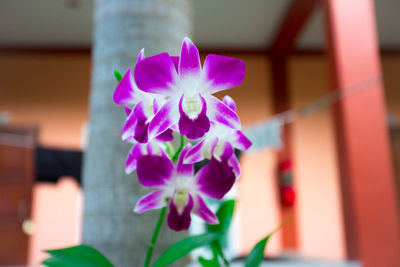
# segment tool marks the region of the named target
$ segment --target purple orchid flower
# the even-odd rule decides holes
[[[244,78],[246,66],[244,62],[234,58],[210,54],[206,58],[202,69],[198,50],[189,38],[185,38],[183,42],[179,61],[178,68],[175,67],[174,62],[167,53],[163,53],[141,60],[136,66],[134,73],[135,80],[139,88],[144,91],[165,96],[167,100],[151,121],[149,125],[149,134],[150,138],[156,136],[172,126],[171,125],[178,124],[179,130],[183,135],[191,139],[197,139],[201,137],[209,130],[211,121],[223,124],[234,129],[241,129],[240,121],[236,113],[221,101],[212,95],[216,92],[231,88],[240,84]]]
[[[222,124],[212,123],[211,125],[211,129],[200,142],[193,147],[185,156],[184,161],[185,164],[192,164],[206,158],[215,161],[224,162],[233,168],[236,177],[240,177],[240,167],[237,159],[234,153],[234,148],[245,151],[251,146],[251,142],[241,131],[230,128]],[[231,109],[236,112],[236,105],[233,99],[228,96],[225,96],[222,101]]]
[[[148,155],[140,157],[137,161],[137,173],[139,182],[144,186],[153,188],[156,190],[141,198],[134,208],[134,212],[141,213],[148,210],[161,208],[168,205],[169,209],[168,220],[168,224],[170,228],[176,231],[185,230],[189,228],[191,220],[191,213],[194,213],[210,224],[218,224],[219,222],[216,216],[206,205],[202,197],[203,195],[217,199],[222,199],[225,194],[230,190],[236,180],[231,167],[226,165],[222,165],[217,162],[211,163],[204,167],[194,176],[193,164],[184,164],[183,159],[191,147],[190,143],[181,151],[176,167],[168,157],[161,155]]]
[[[161,95],[153,94],[139,90],[134,80],[130,68],[128,70],[117,86],[113,96],[114,102],[119,105],[123,105],[128,116],[121,132],[123,141],[133,142],[135,141],[145,143],[148,141],[148,129],[149,123],[162,105],[166,102],[165,97]],[[160,140],[171,141],[172,131],[166,128],[167,133],[160,137],[162,139]],[[136,64],[144,59],[144,50],[142,49],[138,55],[137,63]],[[178,60],[175,56],[173,60],[177,65]]]
[[[129,174],[136,170],[137,166],[138,159],[145,156],[150,155],[167,157],[165,145],[156,138],[156,139],[151,140],[147,143],[136,143],[133,145],[126,158],[125,165],[125,174]]]

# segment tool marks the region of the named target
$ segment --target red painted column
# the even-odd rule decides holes
[[[381,75],[373,0],[323,0],[326,13],[326,26],[328,41],[328,51],[332,76],[332,89],[339,88],[344,92],[348,91],[350,86],[367,81],[371,81],[369,88],[344,99],[337,105],[336,116],[342,189],[343,195],[343,209],[345,214],[346,244],[349,258],[360,259],[364,267],[393,266],[400,266],[400,236],[398,211],[394,186],[394,179],[387,127],[385,118],[386,114],[382,82],[371,82],[375,78]]]

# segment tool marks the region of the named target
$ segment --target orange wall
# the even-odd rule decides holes
[[[11,114],[12,123],[19,124],[31,124],[38,125],[40,130],[39,139],[43,145],[71,148],[81,148],[81,132],[89,114],[87,106],[90,83],[90,53],[58,53],[18,52],[0,52],[0,112],[7,112]],[[269,65],[264,56],[255,54],[236,54],[235,56],[246,61],[248,69],[244,85],[219,94],[218,96],[222,96],[228,93],[233,96],[238,103],[239,114],[244,125],[256,122],[271,113],[270,96]],[[382,63],[388,107],[388,111],[400,121],[400,77],[399,73],[400,65],[400,55],[383,56]],[[328,81],[325,74],[326,66],[322,65],[311,69],[312,77],[307,72],[303,74],[306,81],[312,82],[313,78],[323,75],[326,85]],[[309,57],[297,56],[298,61],[307,61]]]
[[[11,114],[12,123],[35,125],[39,126],[39,141],[42,145],[70,148],[81,148],[81,129],[87,119],[87,110],[90,74],[90,55],[86,53],[44,53],[14,52],[12,53],[0,53],[0,112],[6,111]]]
[[[90,55],[82,53],[0,53],[0,112],[7,111],[11,113],[13,124],[35,124],[39,126],[39,138],[42,145],[70,148],[80,148],[82,127],[87,119],[87,109],[90,72]],[[317,258],[341,259],[344,255],[343,228],[341,215],[335,143],[331,110],[327,109],[312,116],[298,120],[291,126],[293,130],[294,170],[297,193],[297,218],[299,238],[299,251],[304,255]],[[254,153],[246,153],[242,160],[242,176],[239,181],[239,200],[238,207],[241,247],[243,253],[247,252],[255,243],[279,224],[277,185],[274,175],[275,153],[269,149]],[[272,108],[269,70],[270,64],[264,55],[238,53],[233,56],[243,59],[247,64],[247,75],[242,85],[218,95],[220,97],[228,93],[236,100],[240,117],[244,126],[254,123],[271,115]],[[327,66],[322,56],[294,56],[290,63],[291,103],[295,108],[327,92],[328,88]],[[388,105],[388,109],[400,122],[400,77],[397,72],[400,68],[400,56],[383,57],[383,66]],[[271,241],[268,250],[273,255],[280,251],[279,232]],[[52,194],[45,190],[40,193],[41,186],[35,187],[36,203],[44,203],[39,195],[55,198]],[[60,221],[57,223],[72,224],[77,223],[74,219],[70,221]],[[43,206],[35,209],[49,210],[52,208]],[[65,239],[65,245],[69,245],[70,239]],[[37,214],[45,214],[37,210]],[[56,184],[52,190],[57,190]]]
[[[90,54],[84,53],[22,53],[0,53],[0,112],[6,112],[10,114],[12,124],[25,125],[35,125],[39,127],[39,141],[41,145],[61,148],[80,149],[82,128],[87,118],[87,109],[90,73]],[[31,236],[28,263],[35,266],[47,256],[43,250],[68,246],[80,243],[83,196],[81,189],[73,179],[63,178],[57,184],[49,183],[36,183],[33,188],[32,201],[32,218],[35,223],[35,233]]]

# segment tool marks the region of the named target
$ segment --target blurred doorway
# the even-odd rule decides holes
[[[36,128],[30,128],[0,127],[0,234],[1,238],[0,247],[0,265],[23,264],[27,264],[27,259],[29,236],[33,230],[33,224],[30,219],[31,213],[31,205],[32,189],[34,178],[34,150],[36,142]]]
[[[393,162],[395,171],[396,189],[398,201],[398,209],[400,209],[400,127],[396,126],[398,127],[391,127],[390,130],[391,143],[392,147],[393,158]]]

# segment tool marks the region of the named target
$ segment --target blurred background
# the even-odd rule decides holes
[[[244,129],[254,143],[252,150],[241,155],[242,174],[232,195],[239,200],[230,237],[229,254],[231,258],[239,258],[247,254],[258,240],[273,230],[286,218],[294,219],[274,236],[264,255],[273,262],[287,261],[296,266],[312,266],[311,262],[327,266],[345,266],[360,263],[364,266],[400,266],[399,200],[400,196],[400,17],[400,2],[396,0],[216,0],[153,0],[149,1],[75,0],[1,0],[0,7],[0,265],[36,265],[47,256],[41,250],[69,246],[81,243],[97,244],[112,258],[122,258],[106,248],[119,246],[118,240],[110,240],[103,229],[114,225],[116,229],[146,227],[114,219],[125,215],[136,222],[131,208],[141,194],[131,197],[125,207],[118,186],[107,189],[114,176],[122,177],[123,182],[133,178],[123,175],[123,162],[130,145],[120,142],[119,134],[123,121],[123,111],[112,103],[112,94],[116,85],[112,70],[124,71],[135,64],[137,54],[143,46],[147,56],[166,51],[178,55],[183,36],[191,37],[204,58],[209,52],[243,59],[247,66],[246,77],[240,86],[218,94],[221,99],[226,93],[234,98]],[[121,171],[102,171],[103,165],[110,164]],[[102,220],[97,210],[103,210],[113,221]],[[108,153],[96,158],[96,148]],[[83,158],[86,165],[83,175]],[[93,185],[98,178],[98,186]]]

